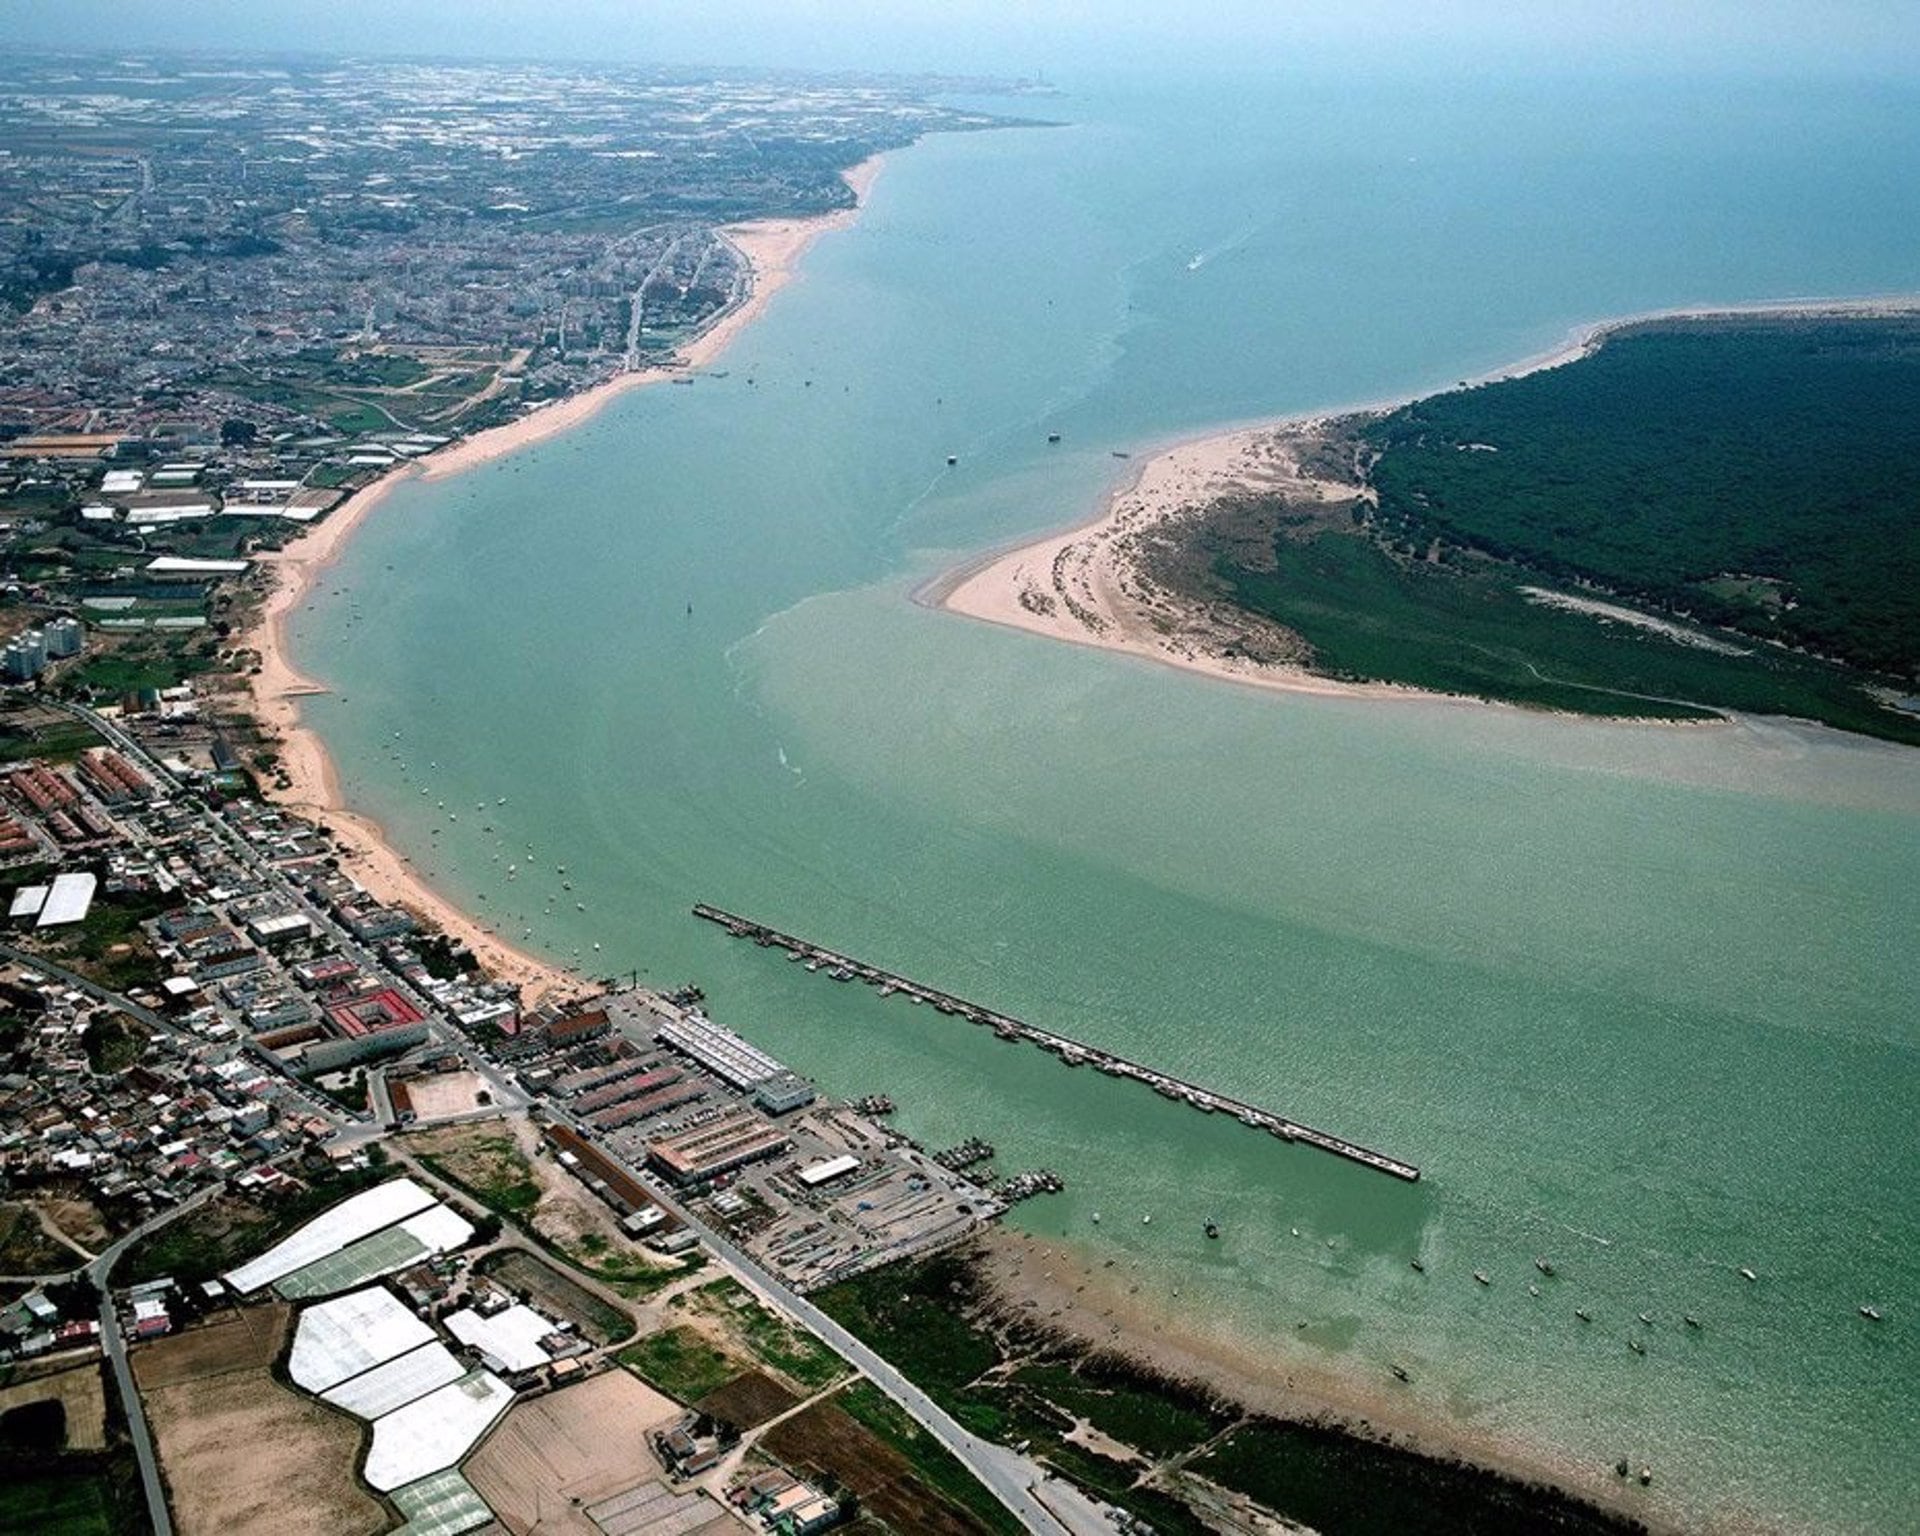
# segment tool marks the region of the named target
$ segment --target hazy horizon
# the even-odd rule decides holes
[[[483,0],[461,7],[458,36],[449,36],[447,7],[420,0],[299,0],[264,8],[244,0],[181,0],[168,4],[97,0],[0,0],[0,37],[17,47],[277,52],[832,70],[1028,74],[1201,62],[1237,73],[1277,72],[1302,62],[1555,72],[1585,69],[1899,76],[1920,68],[1920,7],[1879,0],[1711,0],[1684,8],[1632,1],[1572,0],[1549,9],[1501,0],[1467,0],[1437,8],[1393,0],[1352,0],[1333,9],[1290,1],[1222,0],[1203,18],[1160,0],[905,0],[880,15],[857,0],[724,0],[698,8],[669,0],[583,0],[555,10],[523,0]]]

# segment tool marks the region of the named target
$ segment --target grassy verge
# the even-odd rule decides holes
[[[816,1391],[848,1372],[847,1364],[822,1342],[789,1323],[759,1303],[733,1279],[724,1278],[700,1287],[684,1298],[675,1298],[676,1304],[683,1300],[696,1309],[724,1319],[729,1331],[755,1360],[790,1380],[806,1392]]]
[[[869,1382],[861,1379],[837,1393],[832,1401],[902,1457],[922,1481],[969,1512],[990,1531],[1017,1536],[1022,1526],[970,1472],[893,1402]]]

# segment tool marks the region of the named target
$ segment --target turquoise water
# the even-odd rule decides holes
[[[1129,1264],[1184,1324],[1372,1389],[1398,1361],[1430,1416],[1578,1470],[1652,1460],[1648,1513],[1699,1525],[1886,1531],[1911,1522],[1920,1243],[1911,1108],[1920,1085],[1920,755],[1771,721],[1692,731],[1577,722],[1441,703],[1374,704],[1269,696],[931,613],[906,595],[951,558],[1089,513],[1125,465],[1109,456],[1212,424],[1421,390],[1542,350],[1584,319],[1673,304],[1912,290],[1920,114],[1911,95],[1682,83],[1526,88],[1280,76],[1263,92],[1216,82],[1092,83],[1056,104],[1071,126],[931,140],[893,158],[859,224],[826,238],[713,379],[625,396],[584,429],[451,481],[397,488],[293,626],[296,657],[339,690],[311,704],[348,791],[451,896],[595,973],[703,983],[715,1013],[836,1092],[889,1091],[928,1143],[984,1135],[1012,1166],[1057,1166],[1070,1193],[1022,1208],[1021,1223]],[[688,918],[710,900],[1382,1147],[1428,1170],[1408,1188],[805,972]],[[1542,1252],[1561,1272],[1528,1297]]]

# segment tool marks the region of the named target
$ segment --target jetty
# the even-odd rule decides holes
[[[857,980],[880,989],[882,995],[898,995],[994,1031],[999,1038],[1038,1046],[1069,1066],[1089,1066],[1108,1075],[1140,1082],[1166,1097],[1205,1113],[1220,1113],[1286,1141],[1308,1145],[1411,1183],[1420,1180],[1419,1167],[1282,1115],[952,995],[706,903],[695,904],[693,914],[763,948],[778,948],[805,962],[809,971],[826,970],[835,981]]]

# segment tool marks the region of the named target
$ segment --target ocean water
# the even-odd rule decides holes
[[[1920,754],[1775,721],[1686,730],[1573,721],[1481,707],[1275,697],[983,626],[913,605],[918,582],[969,552],[1088,515],[1129,465],[1113,457],[1218,423],[1426,390],[1547,348],[1581,321],[1655,307],[1920,288],[1910,188],[1920,170],[1920,104],[1910,92],[1758,82],[1323,78],[1284,67],[1269,81],[1082,79],[1045,106],[1066,126],[931,139],[892,158],[857,226],[829,236],[711,378],[627,396],[574,433],[450,481],[397,488],[293,623],[296,658],[337,690],[310,703],[348,791],[449,895],[590,972],[705,985],[713,1013],[837,1093],[891,1092],[904,1127],[930,1144],[983,1135],[1009,1165],[1058,1167],[1070,1192],[1020,1209],[1018,1223],[1131,1267],[1171,1320],[1372,1389],[1400,1362],[1421,1413],[1577,1470],[1650,1460],[1649,1515],[1708,1528],[1911,1529],[1919,1342]],[[729,941],[686,911],[706,899],[1383,1148],[1427,1170],[1413,1188],[1271,1140]]]

